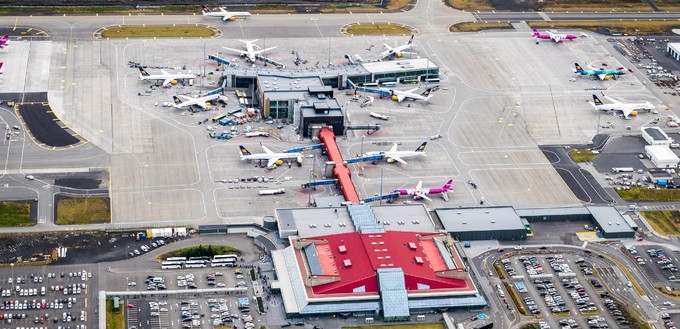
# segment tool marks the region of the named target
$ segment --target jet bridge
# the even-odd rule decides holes
[[[286,66],[282,63],[278,62],[266,57],[261,56],[257,55],[259,56],[256,56],[256,59],[261,61],[265,63],[271,64],[275,66],[280,69],[286,68],[284,67]]]
[[[319,149],[323,148],[324,144],[314,144],[316,145],[312,145],[303,147],[294,148],[286,150],[283,151],[286,153],[293,153],[306,151],[310,150]]]
[[[361,157],[349,159],[345,160],[345,164],[357,163],[358,162],[378,161],[382,160],[386,157],[383,155],[375,155],[371,156]]]

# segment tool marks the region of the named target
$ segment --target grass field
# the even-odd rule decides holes
[[[491,10],[495,8],[490,4],[488,0],[446,0],[446,4],[454,8],[461,10],[468,10],[472,11],[481,10]]]
[[[529,314],[525,307],[525,305],[519,295],[516,289],[510,284],[506,282],[503,282],[504,287],[505,287],[514,303],[519,313],[525,316],[528,316]]]
[[[112,27],[102,32],[102,37],[107,38],[137,38],[160,37],[210,37],[214,35],[214,31],[204,26],[186,25],[179,25],[175,26],[169,25],[158,25],[154,26],[128,26]]]
[[[360,25],[354,25],[347,28],[347,33],[354,35],[407,35],[413,33],[410,29],[400,26],[402,25],[380,24],[362,24]]]
[[[670,34],[672,29],[680,27],[680,21],[646,20],[628,20],[624,21],[610,20],[602,20],[600,21],[529,21],[528,24],[533,28],[576,28],[594,31],[599,27],[609,28],[613,32],[620,32],[632,35],[637,34],[647,35],[645,34]]]
[[[593,154],[590,149],[580,150],[582,149],[573,149],[569,154],[573,161],[579,163],[590,162],[597,157],[598,154]]]
[[[235,254],[240,255],[241,251],[238,249],[231,246],[221,245],[198,245],[200,246],[195,246],[179,249],[174,250],[158,256],[157,260],[164,260],[170,257],[190,257],[207,256],[211,256],[225,254]]]
[[[3,227],[26,226],[31,226],[35,224],[31,221],[30,216],[30,203],[8,202],[0,202],[0,226]]]
[[[511,24],[507,22],[464,22],[451,25],[448,31],[453,32],[474,32],[483,30],[494,29],[508,29],[512,28]]]
[[[349,327],[341,327],[344,329],[445,329],[446,327],[443,322],[441,323],[418,323],[410,324],[388,325],[377,325]]]
[[[113,299],[106,299],[106,329],[125,329],[124,304],[123,302],[120,310],[117,314],[113,310]]]
[[[652,227],[655,231],[663,235],[669,236],[670,235],[680,236],[680,211],[670,211],[666,210],[664,211],[641,211],[641,214]]]
[[[57,212],[56,225],[63,225],[90,224],[97,223],[110,223],[111,217],[110,206],[110,202],[109,198],[99,197],[70,198],[59,200],[57,202]]]
[[[666,202],[671,201],[676,201],[680,200],[680,189],[651,189],[639,187],[632,187],[628,190],[618,190],[617,192],[622,199],[629,201],[662,201]]]

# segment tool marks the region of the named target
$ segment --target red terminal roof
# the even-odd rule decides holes
[[[370,294],[378,294],[377,269],[384,268],[400,268],[404,271],[406,288],[409,292],[452,291],[466,292],[476,290],[468,275],[464,274],[457,278],[438,276],[438,272],[451,271],[455,273],[464,271],[463,264],[458,254],[454,252],[453,259],[458,269],[448,269],[433,240],[427,237],[440,234],[396,231],[389,231],[378,234],[362,234],[354,232],[297,239],[298,242],[314,241],[320,264],[324,274],[315,278],[339,277],[337,281],[317,285],[307,289],[309,294],[320,298],[325,295],[365,293]],[[312,277],[303,264],[304,253],[299,249],[297,253],[298,263],[303,277]],[[339,252],[341,246],[346,247],[346,252]],[[418,290],[426,285],[430,289]],[[412,248],[415,243],[416,249]]]
[[[350,170],[345,165],[341,154],[335,140],[335,135],[332,130],[325,127],[319,131],[319,138],[326,148],[327,155],[330,161],[334,161],[336,165],[333,171],[336,178],[337,178],[345,199],[353,204],[357,204],[361,201],[352,182]]]

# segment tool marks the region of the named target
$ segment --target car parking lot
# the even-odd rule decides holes
[[[258,312],[251,313],[250,303],[254,301],[245,294],[220,292],[213,295],[194,295],[189,298],[184,296],[155,298],[129,299],[126,306],[128,310],[127,315],[128,328],[133,325],[136,329],[148,328],[152,329],[173,328],[208,328],[237,325],[241,328],[253,328],[260,321]],[[201,269],[157,271],[152,274],[127,277],[125,282],[121,282],[129,290],[184,290],[233,287],[251,287],[250,280],[245,280],[241,268],[205,268]]]
[[[76,329],[95,328],[96,317],[89,312],[87,302],[92,300],[92,292],[89,288],[91,284],[95,284],[93,273],[85,270],[75,270],[70,266],[71,271],[57,272],[55,268],[12,268],[8,271],[4,271],[0,277],[0,319],[3,328],[69,328]]]
[[[638,266],[648,279],[654,285],[659,285],[668,286],[673,289],[680,289],[680,275],[678,271],[678,266],[680,263],[677,253],[671,251],[666,248],[658,246],[647,246],[643,247],[627,247],[627,255],[632,258],[637,262]]]
[[[513,256],[501,261],[506,273],[513,273],[511,280],[527,310],[530,315],[541,316],[539,327],[544,329],[555,328],[621,328],[627,325],[628,320],[616,314],[622,311],[616,307],[610,308],[606,300],[609,296],[602,284],[595,274],[589,261],[578,255],[568,254],[543,254],[541,255],[525,255]],[[515,269],[524,267],[524,270],[519,271]]]

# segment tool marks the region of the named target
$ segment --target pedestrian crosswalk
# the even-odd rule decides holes
[[[134,305],[134,308],[131,308],[124,304],[126,306],[124,306],[127,311],[127,328],[137,327],[138,323],[138,306],[132,303],[128,303],[131,305]]]

